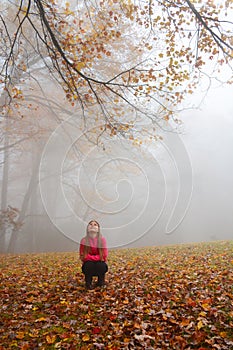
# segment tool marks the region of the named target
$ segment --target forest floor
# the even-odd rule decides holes
[[[84,281],[78,254],[73,252],[12,255],[0,255],[0,350],[11,349],[31,350],[44,349],[173,349],[181,350],[186,349],[211,349],[228,350],[233,349],[233,241],[219,241],[218,242],[187,244],[153,247],[110,250],[108,259],[109,271],[106,276],[107,284],[104,288],[86,291],[84,287]]]

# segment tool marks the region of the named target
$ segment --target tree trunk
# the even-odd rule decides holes
[[[40,156],[38,152],[36,152],[35,159],[32,169],[32,172],[27,191],[25,194],[20,212],[17,222],[19,223],[23,223],[28,209],[29,203],[31,202],[31,198],[34,192],[36,191],[38,183],[38,174],[40,162]],[[19,232],[19,228],[16,228],[12,231],[9,243],[7,252],[10,253],[14,253],[15,249],[15,245],[18,237]]]
[[[4,137],[4,141],[3,162],[3,169],[2,178],[1,199],[1,210],[4,211],[7,209],[8,186],[9,168],[9,138],[7,130],[8,130],[9,119],[7,115],[6,117],[5,122],[6,127],[6,131]],[[6,248],[6,228],[4,224],[0,233],[0,251],[1,253],[5,252]]]

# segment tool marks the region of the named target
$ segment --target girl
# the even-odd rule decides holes
[[[80,258],[82,262],[82,271],[85,275],[85,279],[86,289],[93,289],[92,280],[93,276],[97,276],[98,278],[97,282],[97,286],[103,286],[105,282],[105,274],[108,270],[108,266],[107,266],[106,262],[108,251],[106,244],[106,239],[101,235],[100,230],[100,226],[98,222],[93,220],[88,223],[86,231],[86,236],[82,238],[80,244],[80,248],[79,252],[80,254]]]

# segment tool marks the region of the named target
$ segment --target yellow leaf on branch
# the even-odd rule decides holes
[[[78,62],[80,63],[75,63],[75,68],[79,71],[85,67],[85,63],[83,62]]]

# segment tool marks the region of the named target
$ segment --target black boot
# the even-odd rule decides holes
[[[85,276],[85,286],[87,290],[93,289],[92,288],[92,276],[86,275]]]
[[[103,274],[104,275],[99,275],[98,278],[97,282],[97,286],[100,287],[104,286],[105,282],[105,275]]]

